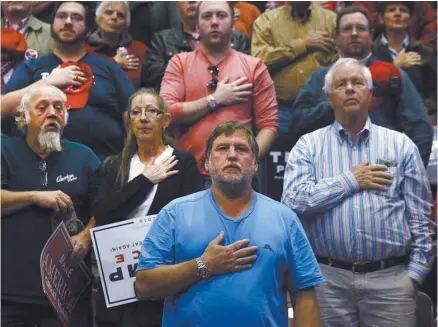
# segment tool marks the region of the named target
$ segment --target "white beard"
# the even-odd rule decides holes
[[[62,150],[61,141],[61,136],[59,132],[41,132],[38,136],[38,142],[40,147],[42,151],[46,153],[53,152],[59,152]]]

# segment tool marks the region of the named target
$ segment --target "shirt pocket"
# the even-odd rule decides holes
[[[387,171],[392,174],[393,178],[392,182],[391,184],[387,186],[387,190],[384,194],[386,198],[393,200],[397,200],[400,196],[401,191],[400,189],[400,185],[402,180],[401,169],[398,167],[388,167]]]

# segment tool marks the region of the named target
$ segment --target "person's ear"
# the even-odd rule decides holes
[[[163,128],[167,128],[170,124],[171,120],[171,114],[169,113],[165,113],[164,112],[162,120],[163,118],[162,124],[163,122]]]
[[[209,167],[208,160],[206,157],[204,164],[204,167],[209,174],[210,172],[209,171]]]

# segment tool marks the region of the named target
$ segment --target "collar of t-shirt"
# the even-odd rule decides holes
[[[400,51],[398,51],[394,49],[390,46],[388,41],[384,35],[383,33],[381,36],[381,43],[382,45],[387,46],[393,60],[395,59],[399,52],[403,50],[404,49],[406,49],[409,44],[410,39],[408,34],[406,32],[406,34],[402,42],[401,43],[401,47]]]
[[[142,203],[130,213],[126,219],[130,219],[134,218],[147,216],[158,188],[158,184],[155,184],[150,192]],[[142,173],[144,169],[144,164],[140,161],[139,157],[136,153],[131,159],[129,177],[129,181],[131,181]],[[174,149],[168,145],[167,147],[154,161],[155,164],[160,163],[170,157],[173,153]]]
[[[220,208],[213,195],[211,188],[208,189],[210,199],[213,205],[219,214],[221,218],[223,218],[228,221],[237,223],[249,217],[254,210],[257,202],[257,193],[253,191],[251,202],[250,206],[247,209],[247,210],[238,217],[237,218],[233,218],[226,215]]]

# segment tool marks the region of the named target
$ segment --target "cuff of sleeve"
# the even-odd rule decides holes
[[[356,178],[352,172],[347,172],[340,175],[340,181],[343,185],[344,187],[347,191],[348,195],[352,195],[360,191],[361,189],[360,185]]]
[[[184,114],[183,108],[183,104],[181,103],[175,103],[169,107],[169,112],[172,116],[172,119],[177,119],[183,116]]]
[[[292,49],[294,53],[294,57],[303,53],[307,50],[304,39],[302,38],[298,38],[300,39],[293,40],[288,46]]]
[[[410,278],[414,280],[419,284],[421,285],[424,279],[430,270],[431,269],[427,267],[413,262],[408,263],[408,269]]]

